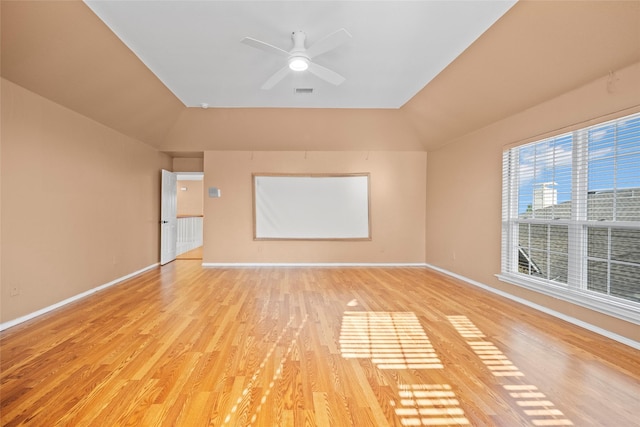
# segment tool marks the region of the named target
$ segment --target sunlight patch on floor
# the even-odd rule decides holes
[[[460,406],[460,403],[450,385],[446,384],[410,384],[399,386],[399,402],[393,401],[390,402],[400,420],[401,424],[405,426],[431,426],[470,425],[469,420],[464,416],[464,412]]]
[[[456,330],[466,341],[473,351],[493,375],[500,378],[508,384],[503,384],[503,388],[508,392],[510,397],[514,399],[516,404],[531,421],[533,426],[565,426],[573,424],[559,409],[555,408],[554,403],[547,399],[545,394],[539,391],[535,385],[527,384],[524,380],[524,373],[519,370],[498,347],[491,342],[485,340],[486,336],[466,316],[447,316],[450,322]]]
[[[443,369],[442,364],[415,314],[410,312],[358,312],[348,311],[344,313],[340,335],[340,347],[342,356],[347,359],[360,358],[370,358],[379,369]]]

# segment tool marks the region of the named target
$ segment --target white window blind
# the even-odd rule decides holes
[[[502,270],[499,277],[503,280],[577,303],[640,324],[640,113],[510,149],[503,153]]]

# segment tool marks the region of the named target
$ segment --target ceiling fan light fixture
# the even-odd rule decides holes
[[[305,47],[306,34],[302,31],[296,31],[292,33],[293,48],[288,51],[267,43],[250,37],[246,37],[241,40],[242,43],[252,47],[280,57],[287,57],[287,63],[272,75],[266,81],[260,88],[264,90],[268,90],[272,88],[290,74],[290,71],[301,72],[307,70],[316,77],[336,86],[344,82],[345,78],[334,71],[311,61],[317,56],[335,49],[353,37],[343,28],[342,28],[322,38],[308,48]]]
[[[294,71],[303,71],[307,70],[309,66],[309,59],[303,56],[295,56],[290,58],[288,62],[289,66],[290,69]]]

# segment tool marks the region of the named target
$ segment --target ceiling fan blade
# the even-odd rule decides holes
[[[273,54],[281,56],[288,57],[289,56],[289,52],[267,43],[250,37],[246,37],[241,40],[241,43],[245,44],[254,48]]]
[[[261,89],[266,90],[268,90],[272,88],[278,83],[288,74],[290,70],[288,66],[288,65],[279,70],[268,79],[261,87]]]
[[[324,80],[337,86],[344,82],[346,79],[339,74],[329,69],[319,65],[312,62],[309,65],[308,71],[320,78]]]
[[[309,47],[306,51],[307,56],[310,58],[320,55],[333,49],[346,42],[353,37],[351,35],[347,30],[343,28],[330,34],[319,40]]]

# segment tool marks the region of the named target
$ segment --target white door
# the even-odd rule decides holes
[[[176,259],[177,231],[177,175],[162,169],[161,211],[161,247],[160,264],[164,265]]]

